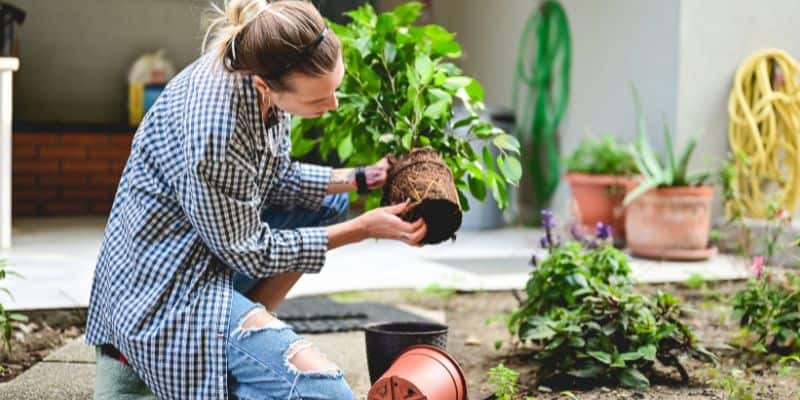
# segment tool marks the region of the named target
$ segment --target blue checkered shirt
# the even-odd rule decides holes
[[[273,230],[259,218],[261,209],[269,205],[318,209],[324,200],[330,178],[330,168],[290,161],[289,115],[276,110],[275,118],[264,122],[251,77],[230,73],[216,66],[211,56],[201,57],[170,82],[148,113],[134,136],[131,153],[121,178],[107,225],[97,264],[90,299],[86,340],[89,345],[112,344],[124,354],[132,367],[160,399],[227,399],[226,341],[234,270],[257,279],[289,271],[318,273],[324,265],[328,240],[324,227]]]

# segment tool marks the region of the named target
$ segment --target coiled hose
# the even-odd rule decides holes
[[[766,49],[750,55],[738,69],[728,103],[729,120],[729,142],[733,156],[733,187],[737,194],[726,202],[726,213],[730,216],[735,213],[752,218],[768,218],[769,204],[776,203],[785,210],[794,213],[800,194],[800,81],[800,66],[787,52],[777,49]]]
[[[515,134],[524,143],[530,141],[529,168],[536,197],[537,208],[544,208],[555,191],[560,178],[560,168],[557,129],[562,118],[568,101],[571,54],[570,32],[565,12],[559,1],[547,0],[528,18],[520,42],[514,82],[512,104],[516,118]]]

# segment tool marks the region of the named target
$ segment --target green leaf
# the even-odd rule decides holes
[[[384,60],[385,60],[387,64],[391,64],[395,59],[397,54],[397,50],[396,45],[390,42],[386,42],[384,46],[383,53]]]
[[[665,145],[667,154],[667,162],[668,166],[666,175],[665,179],[668,181],[672,181],[676,178],[677,172],[677,162],[675,157],[672,138],[666,118],[664,115],[664,120],[663,125]]]
[[[468,181],[469,187],[471,193],[476,199],[480,201],[484,201],[487,193],[486,190],[486,186],[484,182],[478,178],[470,174],[468,177]]]
[[[340,160],[345,161],[350,157],[353,151],[353,147],[352,136],[348,134],[340,141],[337,147],[337,152]]]
[[[556,332],[548,326],[540,325],[535,328],[536,329],[529,330],[523,338],[523,340],[536,340],[549,339],[555,336]]]
[[[619,379],[621,384],[627,387],[634,388],[643,388],[649,386],[649,380],[639,371],[635,369],[631,368],[627,368],[620,373]]]
[[[482,87],[478,81],[473,78],[471,81],[464,89],[469,96],[469,97],[473,102],[482,101],[484,97],[484,92]]]
[[[445,115],[449,110],[449,103],[445,101],[440,101],[435,103],[434,103],[425,108],[423,115],[429,118],[434,119],[438,119]]]
[[[614,368],[623,368],[626,366],[625,362],[619,354],[615,354],[613,358],[613,362],[609,365]]]
[[[466,87],[472,83],[473,79],[465,76],[450,76],[445,79],[444,86],[452,91],[456,91]]]
[[[641,355],[641,357],[647,360],[651,361],[655,361],[656,358],[657,350],[656,346],[651,344],[652,345],[647,345],[639,347],[637,353]]]
[[[637,198],[648,191],[655,188],[659,186],[660,182],[653,180],[649,180],[638,184],[636,188],[627,194],[624,199],[623,204],[627,206],[629,204]]]
[[[315,140],[311,140],[304,138],[299,138],[294,141],[292,147],[292,156],[297,158],[302,157],[309,153],[319,142],[319,139]]]
[[[485,166],[491,171],[495,169],[492,155],[488,146],[485,146],[482,151],[483,159]]]
[[[643,358],[642,356],[643,355],[638,352],[626,352],[628,353],[624,353],[620,354],[620,358],[625,361],[632,361],[637,360]]]
[[[479,117],[475,115],[471,115],[473,116],[469,116],[457,121],[456,122],[453,126],[452,129],[456,130],[465,126],[469,125],[473,122],[479,119]]]
[[[409,2],[402,4],[393,10],[392,13],[395,17],[398,25],[403,26],[409,25],[417,20],[423,8],[422,4],[418,2]]]
[[[415,73],[419,80],[420,84],[424,85],[428,83],[431,79],[433,75],[434,65],[430,57],[426,54],[421,54],[416,57],[414,65],[415,65]]]
[[[599,351],[590,351],[586,354],[588,354],[592,357],[601,362],[608,365],[612,363],[612,359],[611,355],[605,352]]]
[[[497,161],[500,168],[507,181],[512,183],[517,184],[521,178],[522,174],[522,170],[521,166],[519,162],[516,158],[509,156],[498,156]]]
[[[520,144],[516,137],[508,134],[500,134],[493,139],[493,144],[499,148],[504,150],[513,152],[519,154]]]
[[[393,15],[387,13],[383,13],[378,16],[376,26],[376,32],[382,37],[387,35],[393,32],[395,28],[394,25],[394,19]]]
[[[695,138],[690,138],[690,139],[680,158],[677,165],[676,176],[680,178],[685,180],[687,184],[692,182],[686,177],[689,163],[692,154],[695,148],[697,143]]]
[[[410,131],[403,135],[401,139],[401,143],[403,147],[406,151],[410,150],[412,146],[413,135]]]

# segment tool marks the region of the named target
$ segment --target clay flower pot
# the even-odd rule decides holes
[[[647,258],[690,261],[707,259],[716,253],[716,247],[709,247],[709,237],[711,213],[711,205],[713,198],[713,187],[708,186],[661,188],[650,190],[634,200],[627,206],[626,215],[627,245],[634,255]]]
[[[401,203],[407,199],[411,199],[411,204],[409,208],[401,217],[407,221],[414,221],[421,217],[425,220],[428,230],[422,241],[423,244],[436,244],[454,237],[455,232],[460,228],[463,214],[452,172],[445,162],[432,148],[418,148],[393,160],[392,167],[388,173],[382,202],[384,205]]]
[[[392,363],[400,354],[411,346],[423,344],[435,346],[446,351],[448,326],[442,324],[422,322],[382,322],[368,325],[364,327],[368,368],[371,383],[375,383],[386,371]]]
[[[612,227],[613,236],[621,241],[625,239],[625,210],[623,206],[623,201],[627,190],[635,186],[634,178],[625,176],[603,175],[593,175],[578,173],[568,173],[565,177],[570,185],[574,201],[573,212],[585,232],[593,232],[598,222],[602,222]]]
[[[402,353],[383,376],[372,386],[368,394],[367,400],[397,400],[401,399],[416,400],[467,400],[467,386],[463,371],[455,360],[443,350],[437,347],[425,345],[412,346]]]

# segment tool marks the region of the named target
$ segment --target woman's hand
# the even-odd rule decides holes
[[[423,219],[421,218],[414,222],[407,222],[401,219],[398,215],[405,211],[410,203],[409,199],[402,203],[390,206],[378,208],[367,212],[356,218],[361,225],[367,237],[399,240],[413,246],[421,246],[420,242],[425,236],[427,232],[427,227]]]
[[[392,164],[388,156],[383,158],[375,164],[365,167],[364,171],[366,178],[367,185],[369,189],[375,189],[383,187],[387,178],[388,170],[390,169]]]
[[[328,249],[331,250],[352,243],[356,243],[368,238],[379,238],[399,240],[413,246],[421,247],[420,241],[424,238],[427,232],[427,226],[422,218],[410,223],[403,220],[398,216],[408,208],[410,201],[391,206],[374,209],[355,218],[341,223],[327,226],[326,231],[328,238]]]

